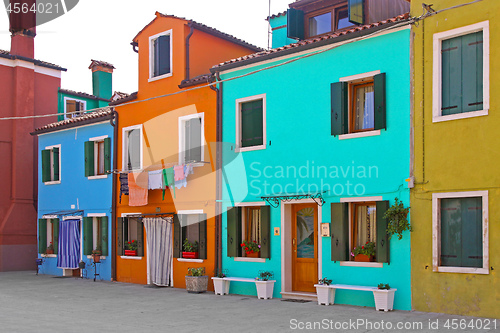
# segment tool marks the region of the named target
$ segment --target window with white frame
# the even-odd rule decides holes
[[[439,272],[475,273],[488,274],[489,270],[488,253],[488,191],[474,191],[468,192],[432,193],[433,221],[433,270]]]
[[[39,219],[38,223],[39,243],[39,248],[38,252],[44,254],[58,254],[59,223],[59,219],[54,217],[50,218],[45,218]]]
[[[80,100],[68,97],[64,97],[64,105],[65,119],[68,119],[76,117],[83,115],[85,110],[86,110],[86,101],[82,100]]]
[[[149,37],[149,51],[150,73],[149,77],[150,81],[173,75],[172,74],[172,30],[169,30]]]
[[[61,162],[60,153],[61,145],[57,145],[53,146],[50,146],[41,151],[42,173],[42,181],[47,184],[54,182],[60,182],[60,170]]]
[[[123,162],[122,160],[124,170],[138,170],[142,169],[142,125],[130,126],[132,127],[123,128]]]
[[[236,100],[236,143],[238,151],[246,151],[266,148],[266,95],[264,94]]]
[[[179,117],[179,164],[186,164],[192,162],[198,162],[203,161],[204,155],[203,147],[204,135],[204,114],[202,113]]]
[[[85,171],[85,177],[101,176],[105,176],[107,171],[111,170],[111,139],[107,136],[91,138],[84,143]]]
[[[98,251],[104,256],[108,256],[108,217],[104,214],[89,214],[90,216],[85,217],[83,220],[83,240],[84,254],[89,255],[93,253],[93,251]]]
[[[439,33],[433,35],[433,121],[443,121],[484,115],[488,115],[489,103],[489,21],[479,23]]]

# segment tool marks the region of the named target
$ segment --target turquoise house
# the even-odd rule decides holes
[[[31,134],[38,136],[38,221],[37,225],[39,273],[60,276],[72,276],[111,281],[113,264],[112,203],[113,174],[108,172],[113,170],[113,152],[116,120],[113,108],[108,107],[38,128]],[[100,262],[96,265],[91,254],[97,250],[101,253]]]
[[[253,278],[263,271],[273,272],[275,282],[273,297],[278,298],[315,299],[315,284],[322,278],[331,279],[336,284],[376,287],[380,282],[396,288],[394,309],[411,310],[410,269],[410,232],[405,232],[402,239],[388,237],[384,213],[396,198],[409,207],[410,141],[410,24],[405,5],[401,5],[401,13],[384,12],[370,20],[365,9],[348,8],[348,2],[331,1],[329,8],[310,7],[311,1],[299,1],[292,4],[286,15],[270,17],[271,25],[279,27],[284,23],[273,24],[272,20],[287,17],[287,38],[294,37],[298,42],[290,44],[273,45],[274,49],[227,61],[211,69],[221,81],[218,87],[222,94],[222,170],[221,174],[222,192],[220,200],[222,207],[222,266],[229,276]],[[364,291],[337,290],[335,303],[374,307],[373,293]],[[231,282],[230,293],[256,295],[255,286],[248,283]],[[352,255],[356,247],[375,247],[371,262],[360,262]],[[248,242],[261,245],[258,255],[246,249]],[[280,36],[284,44],[289,40]]]

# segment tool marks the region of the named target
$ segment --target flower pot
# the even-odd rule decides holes
[[[98,254],[93,254],[92,257],[93,257],[93,261],[96,263],[99,263],[100,261],[100,256],[102,255]]]
[[[81,269],[85,269],[86,265],[84,261],[80,261],[79,264],[79,268]]]
[[[378,311],[382,310],[387,312],[388,311],[393,310],[394,296],[396,289],[383,290],[381,289],[376,289],[372,292],[374,293],[375,305],[377,311]]]
[[[137,250],[125,250],[125,256],[137,256]]]
[[[208,286],[208,276],[185,276],[186,288],[186,290],[190,293],[202,293],[206,291]]]
[[[257,295],[258,299],[272,299],[273,296],[274,284],[275,281],[262,281],[256,280],[255,283],[256,283]]]
[[[260,252],[248,252],[247,254],[246,252],[246,257],[251,258],[258,258],[260,257],[259,253],[260,255]]]
[[[47,249],[46,252],[46,254],[54,254],[54,249]]]
[[[354,258],[356,262],[373,262],[374,260],[374,256],[368,256],[363,254],[359,254],[354,257]]]
[[[325,285],[315,284],[316,289],[318,302],[319,305],[327,305],[334,304],[335,294],[335,289],[333,288],[329,288],[329,286]]]
[[[218,295],[222,295],[229,294],[230,281],[223,280],[223,278],[213,277],[212,278],[214,286],[215,294]]]
[[[182,252],[182,257],[188,259],[198,259],[199,257],[199,253],[197,252]]]

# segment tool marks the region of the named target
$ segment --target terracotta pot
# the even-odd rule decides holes
[[[260,257],[259,253],[260,255],[260,252],[249,252],[251,253],[246,253],[246,257],[253,258],[258,258]]]
[[[197,252],[182,252],[182,257],[188,259],[198,259],[199,257],[199,253]]]
[[[93,254],[92,256],[95,263],[99,263],[100,261],[100,256],[102,255],[98,254]]]
[[[124,253],[125,251],[125,256],[137,256],[137,250],[125,250]]]
[[[359,254],[354,257],[354,258],[356,262],[373,262],[374,260],[374,256],[368,256],[363,254]]]
[[[54,249],[47,249],[46,252],[46,254],[54,254]]]

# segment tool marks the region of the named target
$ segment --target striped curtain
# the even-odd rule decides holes
[[[57,267],[65,269],[77,269],[80,258],[80,222],[79,218],[74,220],[64,220],[59,223],[59,242],[58,246]]]
[[[169,217],[167,218],[144,218],[143,220],[146,231],[147,247],[147,283],[162,286],[171,286],[171,270],[173,258],[172,237],[172,228],[173,218]]]

